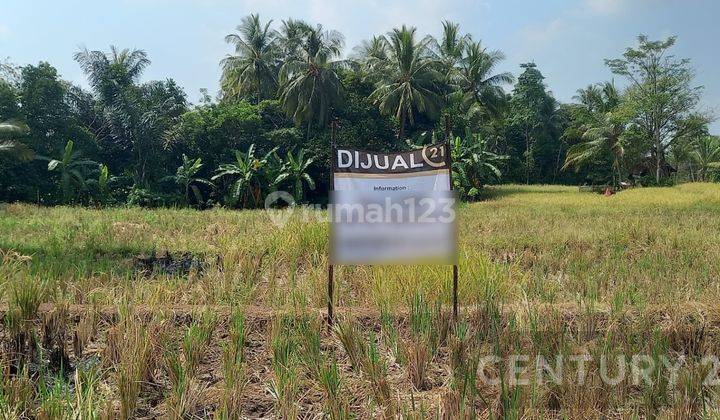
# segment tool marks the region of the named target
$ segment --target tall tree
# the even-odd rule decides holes
[[[379,73],[378,69],[385,63],[388,57],[388,43],[386,38],[382,36],[373,36],[371,39],[363,41],[359,46],[354,49],[354,60],[358,71],[362,73],[364,77],[373,81]]]
[[[73,56],[87,76],[91,87],[97,98],[98,113],[101,123],[95,129],[95,133],[101,143],[107,159],[116,167],[131,168],[136,184],[146,185],[146,171],[148,159],[151,154],[148,145],[141,136],[140,127],[143,122],[143,114],[141,106],[141,93],[138,83],[143,72],[151,62],[143,50],[120,49],[111,45],[109,53],[83,48]]]
[[[431,58],[430,44],[432,39],[427,37],[422,40],[416,40],[416,28],[403,26],[395,29],[388,33],[389,53],[386,62],[377,69],[379,73],[377,87],[370,97],[379,107],[382,114],[395,116],[399,122],[398,139],[405,139],[405,126],[414,124],[416,113],[424,114],[431,119],[437,119],[443,104],[442,89],[442,74],[438,71],[439,63]]]
[[[221,64],[223,69],[221,84],[223,96],[230,98],[254,97],[258,103],[262,100],[273,96],[277,89],[277,77],[279,65],[279,59],[278,34],[270,28],[272,20],[263,25],[260,20],[259,15],[253,14],[243,18],[241,24],[236,27],[237,33],[230,34],[225,37],[225,41],[233,46],[235,51],[222,60]]]
[[[277,41],[281,54],[281,62],[287,62],[300,59],[301,48],[304,41],[311,26],[302,20],[289,18],[291,19],[283,21],[277,37]]]
[[[577,90],[576,95],[573,96],[573,99],[577,101],[588,113],[592,113],[598,110],[598,106],[602,100],[602,93],[600,87],[596,84],[591,84],[585,88],[581,88]]]
[[[344,41],[340,32],[323,29],[321,24],[307,30],[298,58],[289,61],[284,64],[280,72],[282,106],[287,115],[293,119],[297,125],[307,124],[306,140],[309,140],[311,127],[313,122],[320,126],[324,126],[328,121],[333,107],[341,102],[341,83],[336,71],[343,65],[342,61],[338,61]]]
[[[28,65],[21,68],[20,76],[15,87],[0,81],[0,121],[9,120],[17,121],[25,129],[22,137],[14,136],[15,141],[23,144],[39,155],[54,156],[61,154],[69,138],[74,139],[77,146],[87,151],[95,150],[95,140],[77,118],[77,113],[69,106],[68,95],[68,83],[60,79],[56,69],[46,62],[42,62],[36,65]],[[0,170],[0,200],[30,200],[38,202],[51,203],[60,198],[55,185],[46,175],[44,165],[40,162],[23,162],[16,159],[5,159]]]
[[[111,46],[109,54],[101,51],[91,51],[84,47],[73,56],[88,77],[89,83],[99,96],[100,100],[107,106],[120,106],[129,89],[137,83],[150,62],[146,52],[142,50],[119,49],[115,46]]]
[[[478,42],[469,41],[465,47],[465,56],[461,59],[458,71],[454,78],[454,83],[458,86],[462,101],[470,116],[497,116],[502,108],[506,103],[506,96],[502,85],[513,83],[514,79],[511,73],[505,72],[493,74],[495,66],[506,57],[499,51],[488,51]]]
[[[633,122],[647,138],[651,146],[650,153],[655,163],[655,179],[658,184],[665,175],[663,172],[666,152],[677,139],[687,135],[690,131],[698,129],[698,124],[688,124],[692,118],[694,110],[699,100],[701,88],[692,86],[694,72],[687,59],[678,59],[669,53],[669,49],[676,43],[676,37],[670,37],[664,40],[654,41],[641,34],[638,38],[638,47],[628,47],[622,58],[608,59],[606,63],[613,73],[623,76],[629,81],[630,85],[627,92],[627,99],[634,111]],[[695,117],[694,122],[699,122]]]
[[[629,142],[626,130],[629,119],[626,107],[620,107],[620,96],[613,82],[606,82],[591,85],[578,90],[574,98],[579,103],[570,105],[573,122],[566,128],[563,138],[571,143],[567,151],[562,169],[574,168],[577,173],[584,168],[598,168],[592,172],[595,178],[612,178],[612,185],[618,185],[626,176],[626,166],[625,161],[626,147]]]
[[[15,85],[19,84],[20,76],[20,71],[19,67],[11,62],[6,58],[0,60],[0,81],[10,84]]]
[[[525,70],[518,78],[510,104],[510,121],[511,130],[519,135],[522,145],[517,145],[522,152],[520,164],[524,174],[524,182],[529,183],[534,174],[540,174],[537,180],[544,182],[551,182],[559,168],[559,136],[556,117],[557,103],[553,97],[547,92],[543,81],[544,77],[533,62],[520,65]]]
[[[74,134],[70,131],[72,123],[70,112],[66,99],[66,86],[59,77],[56,69],[44,62],[36,66],[27,66],[22,69],[21,94],[21,105],[24,119],[29,129],[26,143],[39,154],[49,155],[59,153],[64,147],[68,137]]]
[[[617,108],[620,104],[621,99],[620,94],[613,81],[589,85],[585,88],[578,89],[576,95],[572,98],[577,101],[589,114],[609,112]]]
[[[464,49],[467,43],[471,42],[470,35],[461,35],[459,24],[451,22],[446,20],[442,22],[443,31],[440,39],[436,47],[438,56],[442,65],[442,72],[445,77],[449,81],[455,71],[458,64],[463,56]]]
[[[185,92],[172,80],[139,84],[141,75],[150,62],[145,52],[141,50],[119,49],[111,45],[109,53],[84,49],[75,54],[75,58],[87,75],[97,99],[98,116],[102,123],[91,127],[100,141],[106,159],[115,173],[125,170],[132,176],[136,185],[146,187],[161,175],[158,170],[166,154],[162,153],[164,131],[168,130],[170,125],[178,120],[180,115],[186,110]]]
[[[578,169],[596,159],[608,156],[612,164],[612,175],[613,185],[618,185],[623,179],[625,171],[624,157],[625,153],[625,139],[624,135],[626,119],[618,113],[609,112],[601,115],[596,120],[584,127],[584,132],[582,136],[582,141],[573,145],[568,149],[563,169],[574,167]]]
[[[168,132],[178,125],[181,117],[187,110],[187,97],[182,88],[172,79],[160,81],[151,81],[140,85],[140,100],[139,105],[141,113],[140,123],[138,129],[138,142],[135,146],[143,150],[143,155],[141,171],[150,181],[158,180],[166,173],[164,168],[171,167],[179,161],[177,154],[169,153],[166,142]]]

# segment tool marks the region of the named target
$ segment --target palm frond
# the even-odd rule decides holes
[[[4,141],[0,141],[0,154],[4,153],[12,155],[23,161],[28,161],[33,160],[35,156],[33,151],[26,145],[17,141],[11,140],[6,140]]]

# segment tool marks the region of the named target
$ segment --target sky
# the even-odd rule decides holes
[[[363,40],[405,23],[417,27],[420,34],[440,35],[442,19],[459,22],[463,31],[482,41],[487,48],[502,50],[507,57],[497,70],[520,73],[519,64],[534,61],[546,78],[546,84],[558,100],[569,103],[578,88],[613,78],[603,59],[619,57],[627,47],[635,44],[637,35],[643,32],[655,40],[676,34],[679,40],[672,51],[677,57],[689,58],[696,71],[696,84],[705,87],[700,109],[720,115],[720,55],[715,44],[720,37],[717,19],[720,14],[719,0],[439,0],[363,1],[339,0],[86,0],[0,0],[0,57],[18,65],[47,61],[57,68],[62,78],[87,87],[87,80],[72,56],[80,48],[107,50],[110,45],[146,50],[152,62],[142,80],[173,78],[185,89],[191,102],[198,101],[201,87],[214,94],[218,91],[220,72],[219,61],[233,50],[223,40],[248,13],[259,13],[263,21],[273,19],[276,25],[289,17],[300,18],[344,33],[347,54]],[[711,124],[711,133],[720,134],[720,121]]]

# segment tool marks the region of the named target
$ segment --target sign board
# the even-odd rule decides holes
[[[446,143],[423,147],[409,152],[386,154],[334,147],[332,156],[333,188],[330,210],[331,222],[331,264],[456,264],[456,252],[455,201],[450,184],[450,168],[449,149]]]

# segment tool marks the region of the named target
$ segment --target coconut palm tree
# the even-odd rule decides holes
[[[448,21],[442,21],[443,30],[442,37],[436,48],[438,53],[439,58],[442,64],[442,72],[449,81],[453,75],[459,62],[462,59],[465,47],[471,40],[470,34],[460,36],[459,24]]]
[[[587,86],[586,88],[581,88],[577,90],[576,95],[573,96],[573,99],[577,101],[581,106],[589,112],[594,112],[598,109],[600,104],[602,100],[602,94],[600,89],[596,84],[592,84]]]
[[[568,149],[563,169],[573,167],[577,170],[595,159],[607,156],[612,160],[612,179],[613,185],[617,185],[622,181],[625,170],[624,166],[625,144],[625,124],[622,117],[615,113],[610,112],[604,114],[594,122],[585,126],[581,142],[573,145]]]
[[[276,147],[259,159],[255,154],[255,144],[251,144],[246,153],[239,151],[235,151],[235,162],[220,165],[217,169],[215,174],[211,179],[214,181],[220,179],[227,178],[231,179],[231,185],[228,198],[231,205],[235,205],[240,202],[243,208],[247,206],[249,200],[252,200],[252,205],[256,206],[260,204],[262,191],[262,180],[263,170],[267,168],[271,164],[271,160],[277,149]]]
[[[286,159],[280,174],[276,179],[274,183],[280,184],[288,180],[293,190],[293,196],[297,204],[304,199],[304,191],[303,184],[306,184],[310,190],[315,190],[315,183],[313,179],[307,171],[309,166],[314,162],[314,158],[305,158],[305,150],[301,149],[295,157],[292,152],[288,152]]]
[[[601,84],[602,98],[602,112],[608,112],[612,111],[617,108],[620,104],[620,94],[618,90],[613,81],[607,82],[607,81]]]
[[[580,105],[590,113],[600,112],[604,113],[612,111],[619,105],[620,99],[620,95],[613,81],[599,84],[589,85],[585,88],[578,89],[576,95],[572,97],[581,104]]]
[[[343,41],[342,35],[335,31],[324,30],[320,24],[313,28],[309,28],[302,45],[299,57],[285,63],[280,72],[282,106],[287,115],[292,118],[297,125],[307,123],[307,131],[306,140],[309,140],[311,126],[314,122],[319,126],[325,125],[329,119],[331,109],[341,101],[341,83],[338,76],[337,71],[344,63],[336,59],[341,55]]]
[[[235,51],[221,61],[223,71],[221,79],[222,93],[227,97],[236,98],[254,96],[257,102],[272,96],[277,89],[277,75],[279,64],[279,51],[276,32],[270,29],[272,20],[263,25],[257,14],[252,14],[243,18],[241,24],[236,27],[237,33],[230,34],[225,37],[226,43],[233,45]]]
[[[379,106],[380,112],[386,115],[394,115],[399,122],[398,137],[402,140],[405,136],[405,126],[414,124],[416,113],[423,114],[432,119],[436,119],[439,115],[443,103],[442,90],[442,75],[438,70],[438,62],[431,57],[430,44],[433,40],[427,37],[420,41],[416,41],[416,28],[403,26],[393,29],[388,35],[389,52],[388,57],[384,64],[378,67],[378,85],[369,97]]]
[[[62,155],[60,159],[54,159],[42,156],[38,156],[39,159],[48,161],[48,171],[60,173],[60,182],[64,200],[67,203],[71,202],[75,193],[79,191],[81,192],[87,189],[86,181],[89,168],[97,169],[99,165],[95,161],[84,159],[79,151],[74,150],[74,142],[70,139],[66,144]]]
[[[109,54],[101,51],[90,51],[84,47],[73,56],[88,77],[90,85],[99,95],[104,104],[109,106],[116,105],[122,98],[127,88],[139,80],[141,75],[150,62],[145,51],[141,50],[120,49],[111,45]]]
[[[306,31],[301,50],[301,57],[312,57],[321,52],[332,58],[336,58],[341,55],[344,44],[344,37],[340,32],[333,30],[327,30],[323,29],[322,25],[319,24],[314,27],[309,27]]]
[[[702,136],[694,142],[690,157],[696,164],[698,169],[698,180],[703,181],[712,181],[720,169],[720,137],[714,136]]]
[[[478,42],[468,41],[465,46],[465,56],[460,60],[459,67],[453,81],[457,85],[462,96],[462,102],[470,116],[497,116],[505,102],[506,97],[502,87],[505,84],[512,84],[515,78],[508,72],[493,74],[495,68],[505,57],[501,51],[488,51]]]
[[[385,37],[381,36],[373,36],[370,40],[365,40],[358,46],[354,50],[354,60],[355,68],[360,71],[365,73],[365,77],[372,78],[379,73],[379,69],[388,58],[388,43]]]
[[[291,18],[283,22],[277,36],[277,44],[281,52],[281,62],[287,62],[299,59],[302,45],[308,33],[311,29],[311,26],[302,20],[294,19]]]
[[[10,138],[24,134],[27,130],[27,127],[20,123],[12,121],[8,121],[0,123],[0,154],[6,154],[14,157],[22,161],[28,161],[34,159],[34,152],[26,145],[17,140]]]

